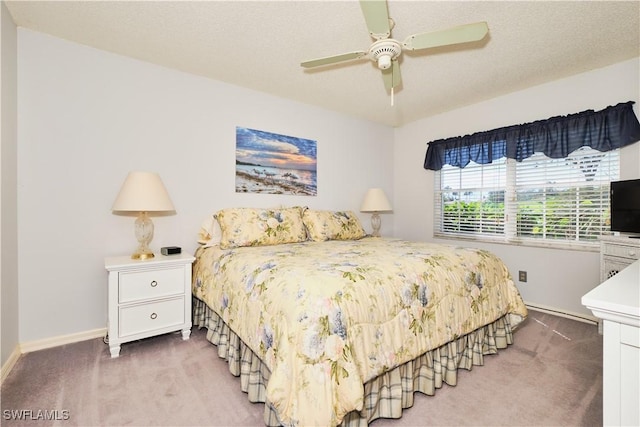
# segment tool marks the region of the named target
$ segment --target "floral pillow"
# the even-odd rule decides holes
[[[198,243],[204,246],[211,246],[218,245],[221,240],[221,229],[215,214],[208,216],[206,220],[202,224],[200,230],[198,234]]]
[[[222,233],[220,247],[224,249],[236,247],[270,245],[301,242],[307,240],[306,230],[302,220],[302,208],[298,207],[277,209],[241,208],[223,209],[216,214]]]
[[[355,240],[363,238],[366,234],[358,218],[353,211],[321,211],[308,209],[303,212],[303,220],[308,232],[310,239],[316,241],[339,240]]]

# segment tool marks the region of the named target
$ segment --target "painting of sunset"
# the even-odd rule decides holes
[[[245,193],[281,194],[317,196],[317,146],[316,141],[241,127],[236,127],[236,192]]]

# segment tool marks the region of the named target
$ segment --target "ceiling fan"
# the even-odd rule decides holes
[[[389,37],[395,24],[388,14],[387,0],[360,0],[360,4],[370,36],[375,40],[367,50],[355,51],[337,55],[310,60],[302,62],[301,66],[305,68],[311,68],[329,65],[359,59],[368,59],[377,63],[377,67],[381,70],[385,88],[391,92],[393,106],[393,90],[401,84],[401,74],[398,60],[403,50],[419,50],[481,40],[488,32],[487,22],[474,23],[437,31],[410,35],[401,42]]]

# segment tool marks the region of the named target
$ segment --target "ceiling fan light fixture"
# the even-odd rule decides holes
[[[397,40],[391,39],[385,39],[383,40],[379,40],[372,44],[369,51],[370,58],[377,62],[378,69],[384,70],[388,69],[394,59],[398,58],[402,51],[401,45]]]
[[[391,65],[391,56],[389,55],[381,55],[378,59],[378,68],[382,70],[384,70],[388,69]]]

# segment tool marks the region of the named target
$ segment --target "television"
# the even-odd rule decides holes
[[[640,179],[615,181],[610,183],[610,199],[611,221],[611,231],[627,233],[640,233]]]

